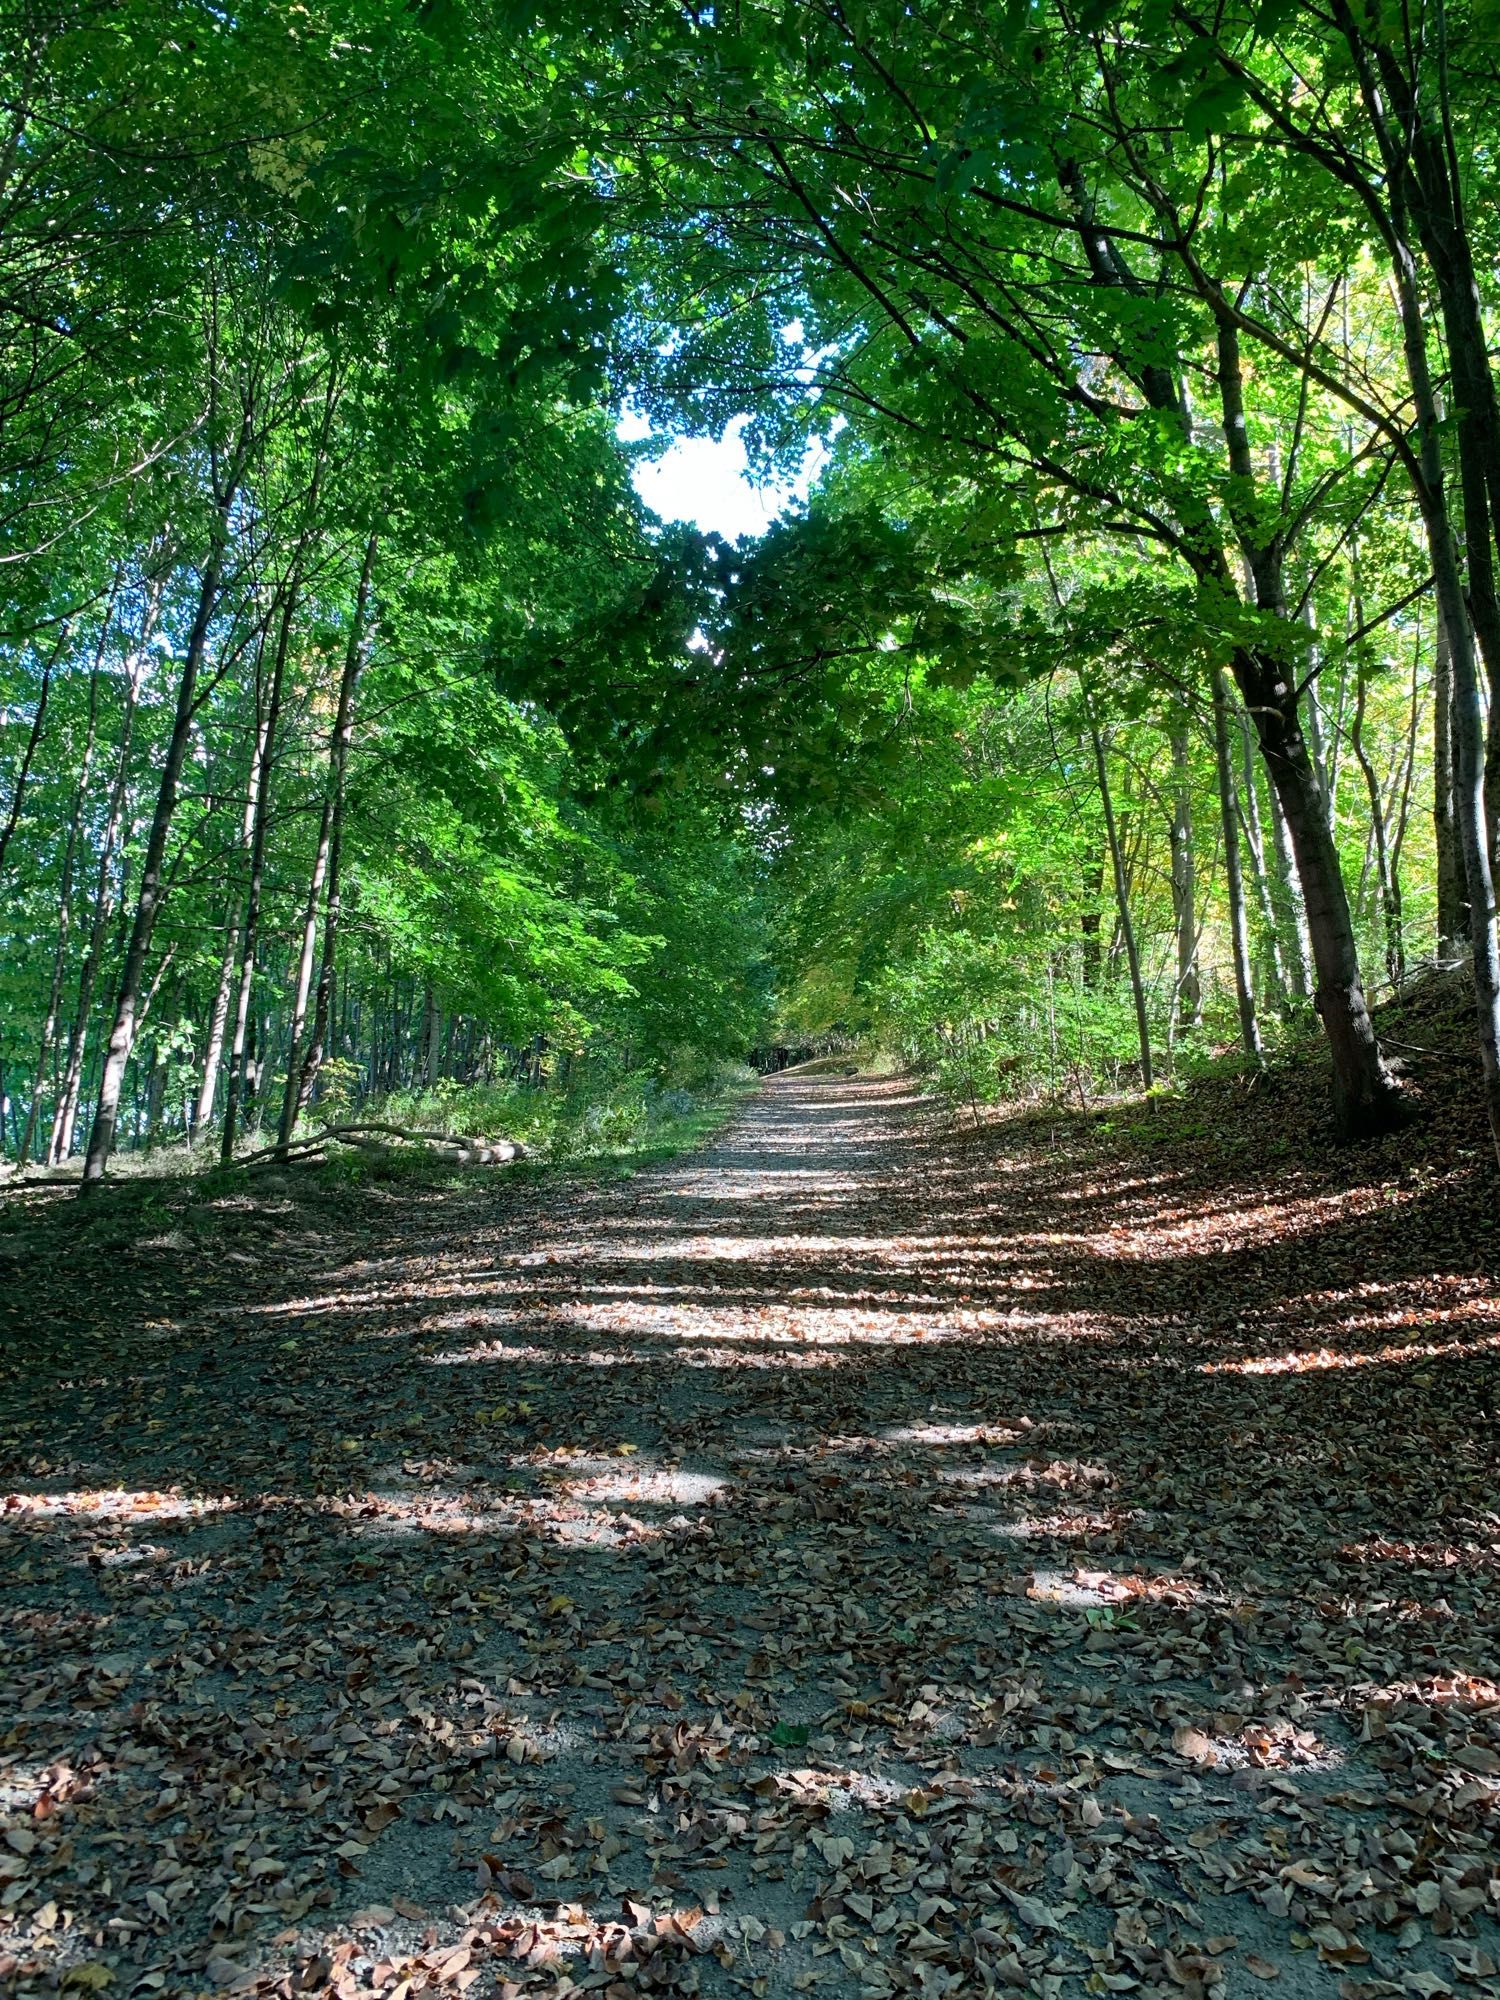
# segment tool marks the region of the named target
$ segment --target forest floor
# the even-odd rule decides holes
[[[990,1992],[1376,1996],[1500,1993],[1500,1535],[1495,1482],[1500,1210],[1481,1132],[1455,1111],[1379,1148],[1340,1154],[1283,1136],[1316,1099],[1293,1076],[1255,1102],[1229,1083],[1176,1104],[954,1124],[899,1079],[775,1079],[710,1148],[626,1180],[488,1178],[299,1193],[289,1175],[217,1199],[211,1240],[180,1226],[124,1242],[59,1206],[5,1239],[4,1299],[14,1323],[0,1384],[0,1984],[24,1992],[502,1994],[982,1995]]]

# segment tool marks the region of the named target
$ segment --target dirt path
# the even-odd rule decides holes
[[[1500,1726],[1493,1432],[1475,1384],[1500,1336],[1489,1258],[1430,1183],[1200,1185],[1189,1161],[1146,1161],[1068,1128],[956,1139],[897,1082],[771,1083],[716,1148],[625,1183],[385,1195],[362,1242],[297,1239],[275,1267],[137,1262],[112,1292],[56,1274],[86,1339],[45,1341],[0,1404],[3,1709],[0,1719],[0,1980],[24,1991],[443,1993],[953,1995],[1135,1992],[1365,1994],[1498,1993]]]

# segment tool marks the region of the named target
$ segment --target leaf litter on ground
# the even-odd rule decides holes
[[[622,1184],[461,1185],[302,1212],[291,1249],[237,1263],[117,1246],[29,1286],[0,1401],[5,1712],[0,1722],[0,1982],[25,1993],[439,1995],[988,1995],[1324,1993],[1346,2000],[1500,1992],[1500,1712],[1494,1426],[1485,1409],[1499,1336],[1493,1187],[1448,1131],[1333,1160],[1197,1133],[1047,1115],[959,1131],[897,1079],[773,1081],[713,1148]]]

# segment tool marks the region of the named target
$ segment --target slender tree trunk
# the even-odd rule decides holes
[[[1263,1061],[1263,1047],[1256,1010],[1250,961],[1249,931],[1239,844],[1239,830],[1229,724],[1229,698],[1222,669],[1215,667],[1212,674],[1212,700],[1217,782],[1225,858],[1226,882],[1236,994],[1244,1054],[1258,1062]]]
[[[1272,992],[1278,1013],[1285,1019],[1291,1015],[1293,998],[1283,957],[1281,932],[1267,862],[1258,799],[1255,747],[1249,719],[1236,702],[1235,715],[1239,734],[1243,784],[1238,806],[1249,857]]]
[[[1268,797],[1275,865],[1271,881],[1275,918],[1282,944],[1283,960],[1288,969],[1290,994],[1295,1001],[1310,1002],[1314,999],[1315,967],[1308,921],[1307,905],[1286,813],[1276,784],[1268,779]]]
[[[1099,986],[1102,966],[1100,897],[1102,893],[1104,869],[1102,861],[1093,861],[1084,868],[1083,885],[1086,901],[1080,920],[1082,982],[1087,989]]]
[[[1342,1135],[1353,1137],[1389,1130],[1403,1115],[1399,1091],[1382,1057],[1363,989],[1355,933],[1325,797],[1300,724],[1296,679],[1282,660],[1243,645],[1235,650],[1233,665],[1243,701],[1252,718],[1275,798],[1280,803],[1301,892],[1317,983],[1313,1002],[1322,1020],[1332,1056],[1335,1117]],[[1287,617],[1280,544],[1268,534],[1253,509],[1256,481],[1245,418],[1238,334],[1227,312],[1217,317],[1218,378],[1227,451],[1237,490],[1233,505],[1234,525],[1253,581],[1255,609],[1278,618]],[[1206,549],[1198,559],[1207,566],[1214,560]]]
[[[1403,943],[1400,964],[1393,970],[1393,981],[1399,983],[1405,976],[1404,943],[1405,928],[1402,859],[1409,824],[1421,720],[1421,696],[1420,675],[1421,657],[1420,630],[1419,626],[1414,641],[1405,749],[1398,784],[1393,787],[1394,806],[1386,815],[1392,827],[1389,856],[1390,889],[1397,933]]]
[[[334,986],[341,912],[341,864],[344,788],[342,768],[338,776],[329,853],[328,884],[318,981],[314,1005],[312,1030],[300,1074],[294,1123],[309,1107],[324,1058]],[[372,1028],[371,1060],[372,1084],[379,1043],[379,1012]]]
[[[90,937],[80,972],[77,997],[47,1155],[49,1165],[58,1165],[71,1155],[81,1091],[83,1064],[95,982],[103,958],[113,907],[111,873],[124,819],[134,721],[146,656],[156,627],[163,590],[158,582],[148,586],[138,643],[128,664],[117,761],[100,849]],[[123,868],[120,893],[124,894]]]
[[[1440,614],[1437,620],[1434,677],[1433,804],[1436,861],[1437,931],[1440,957],[1462,938],[1467,927],[1463,879],[1463,861],[1458,838],[1453,794],[1454,738],[1452,703],[1452,660],[1445,622]]]
[[[158,1051],[153,1060],[147,1083],[146,1118],[144,1141],[144,1149],[149,1152],[159,1141],[159,1133],[166,1078],[164,1061]]]
[[[69,644],[72,625],[64,623],[56,645],[44,663],[38,698],[27,740],[15,778],[10,806],[4,824],[0,828],[0,872],[3,872],[9,845],[19,823],[34,759],[44,733],[53,673]]]
[[[306,557],[316,526],[316,512],[339,393],[339,378],[334,370],[326,383],[321,426],[301,519],[284,584],[257,782],[249,880],[241,945],[241,963],[221,1138],[220,1161],[227,1165],[233,1158],[237,1121],[264,1080],[269,1055],[263,1037],[260,1064],[252,1083],[247,1062],[246,1036],[256,970],[277,733],[292,632],[301,597]]]
[[[440,1065],[442,1009],[429,983],[425,996],[423,1024],[423,1045],[420,1053],[423,1083],[430,1088],[436,1085],[440,1077]]]
[[[1378,894],[1386,946],[1387,971],[1393,990],[1399,989],[1404,968],[1404,951],[1398,903],[1392,880],[1389,847],[1389,831],[1378,777],[1365,745],[1363,734],[1367,703],[1367,676],[1360,671],[1351,736],[1351,747],[1365,782],[1371,817],[1371,833]]]
[[[1197,950],[1196,893],[1188,735],[1185,725],[1173,728],[1170,739],[1173,774],[1173,807],[1171,823],[1171,881],[1177,958],[1174,1015],[1180,1029],[1193,1029],[1201,1025],[1202,1009]]]
[[[233,1159],[238,1122],[251,1094],[248,1045],[253,991],[258,954],[274,763],[287,660],[297,600],[296,577],[290,578],[281,608],[268,693],[262,717],[255,780],[249,875],[239,949],[240,961],[233,1020],[233,1030],[220,1143],[220,1163],[228,1165]]]
[[[202,575],[198,599],[185,653],[173,723],[146,850],[135,915],[121,977],[80,1191],[90,1194],[102,1179],[115,1139],[120,1094],[133,1043],[144,968],[165,887],[164,862],[184,762],[189,745],[198,678],[217,601],[233,503],[248,447],[250,427],[247,415],[225,486],[220,491],[210,550]]]
[[[1135,1012],[1143,1089],[1153,1089],[1154,1079],[1148,1012],[1135,933],[1130,911],[1128,885],[1115,817],[1108,775],[1106,747],[1093,715],[1092,704],[1085,690],[1089,726],[1115,890],[1118,920],[1128,966]]]
[[[379,539],[372,533],[367,540],[340,683],[335,721],[329,747],[327,776],[318,838],[304,914],[290,1031],[286,1083],[279,1129],[279,1143],[284,1150],[309,1097],[322,1055],[322,1039],[326,1032],[328,995],[320,975],[313,1034],[305,1061],[301,1045],[311,984],[320,910],[326,881],[331,922],[324,923],[324,962],[331,986],[337,931],[337,859],[347,758],[352,733],[355,692],[363,660],[370,587]]]
[[[240,935],[240,911],[238,894],[231,896],[225,910],[225,935],[193,1121],[193,1134],[205,1130],[212,1120],[220,1068],[222,1064]],[[263,707],[259,713],[252,743],[237,851],[240,856],[248,855],[253,839],[261,768],[266,752],[266,714]]]
[[[1236,669],[1256,721],[1262,752],[1283,812],[1302,890],[1317,982],[1314,1003],[1324,1025],[1333,1058],[1335,1114],[1341,1133],[1352,1138],[1387,1130],[1399,1117],[1398,1094],[1381,1058],[1361,980],[1354,932],[1338,855],[1328,825],[1321,790],[1296,719],[1293,695],[1279,705],[1272,690],[1279,667],[1241,656]]]
[[[41,1035],[37,1067],[18,1162],[24,1165],[30,1157],[39,1118],[41,1101],[56,1035],[71,927],[74,866],[83,812],[89,789],[97,734],[99,687],[105,651],[122,575],[117,571],[113,580],[103,616],[90,679],[86,730],[78,783],[65,841],[60,878],[57,928],[52,973]]]
[[[1319,686],[1322,661],[1321,649],[1318,642],[1317,609],[1310,596],[1303,608],[1303,621],[1310,635],[1308,670],[1305,677],[1306,688],[1305,707],[1310,754],[1325,798],[1331,830],[1334,825],[1333,805],[1328,779],[1327,751],[1324,736]]]
[[[232,904],[225,912],[225,942],[221,955],[198,1090],[192,1113],[190,1144],[211,1124],[217,1092],[218,1075],[222,1064],[239,938],[238,909]]]

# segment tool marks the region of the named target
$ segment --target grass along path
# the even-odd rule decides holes
[[[624,1181],[486,1181],[351,1192],[246,1224],[232,1263],[161,1245],[7,1288],[18,1321],[1,1411],[0,1977],[16,1991],[559,1994],[953,1995],[1169,1992],[1175,1995],[1496,1993],[1500,1772],[1493,1376],[1499,1334],[1494,1207],[1479,1162],[1404,1165],[1399,1147],[1318,1168],[1193,1136],[1106,1133],[1084,1118],[956,1131],[898,1081],[795,1078],[769,1083],[713,1147]]]

